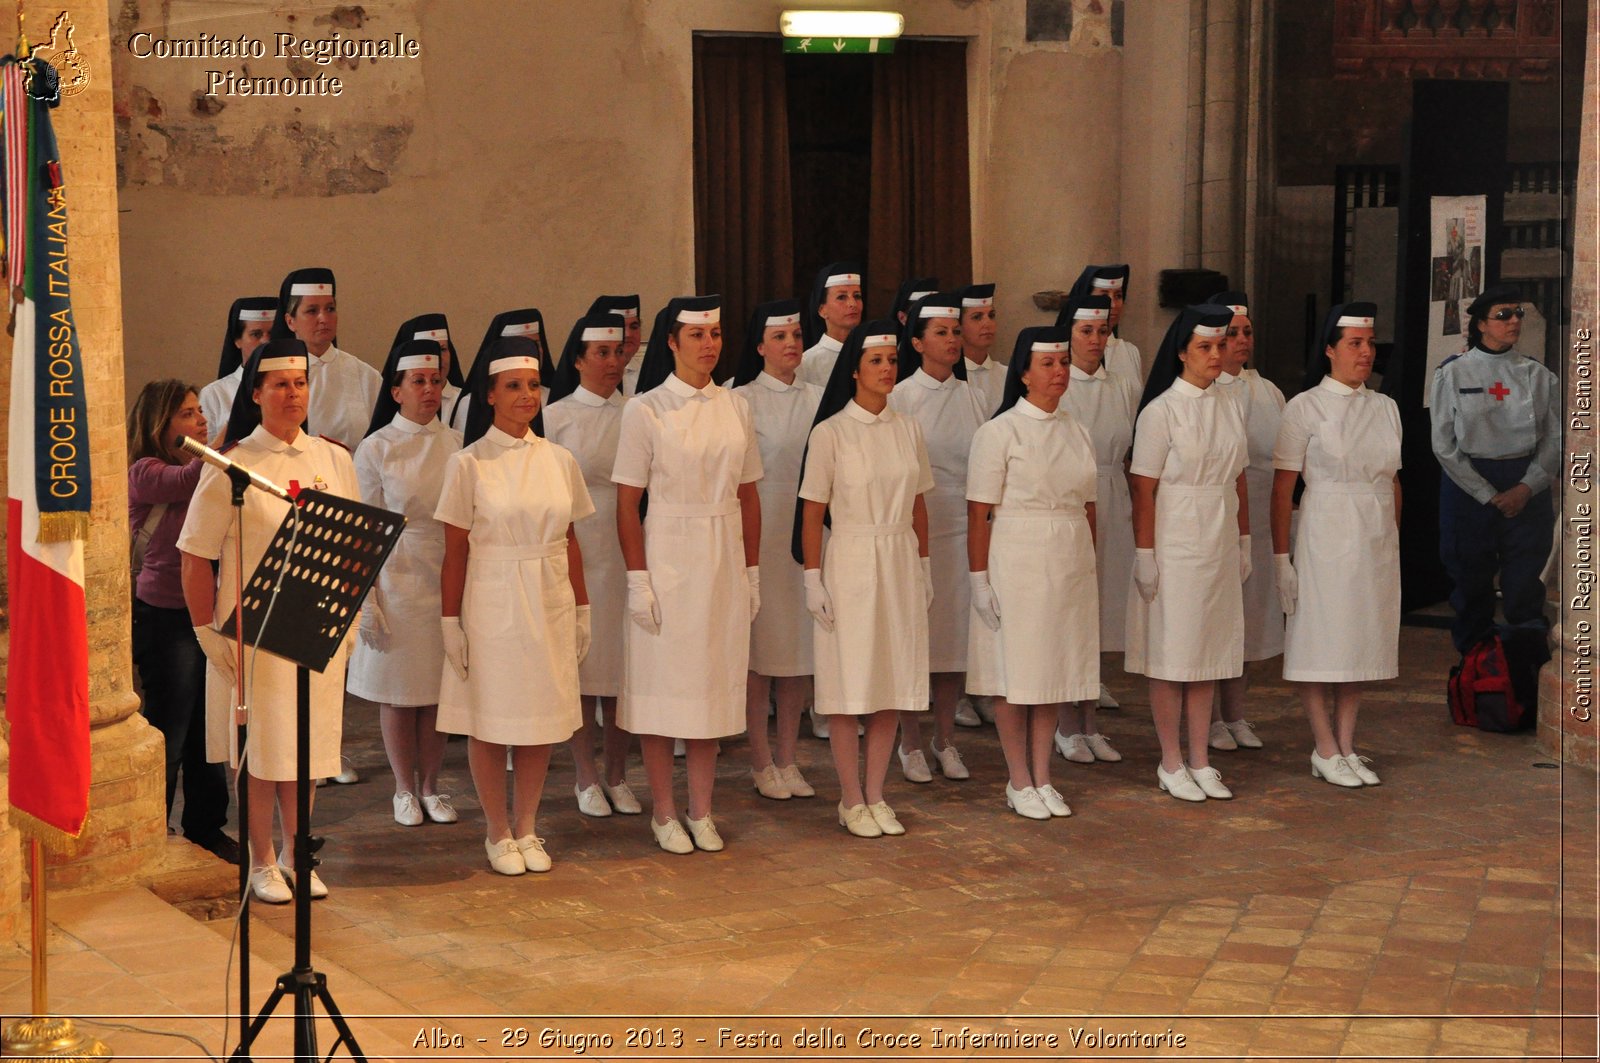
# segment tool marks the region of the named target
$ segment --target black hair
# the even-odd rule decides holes
[[[1124,264],[1094,265],[1086,266],[1074,283],[1068,294],[1069,299],[1094,293],[1093,282],[1096,279],[1115,279],[1120,277],[1123,282],[1121,290],[1125,300],[1128,294],[1130,272],[1129,265]],[[1113,326],[1113,335],[1118,335],[1118,326]]]
[[[291,299],[299,299],[304,297],[291,295],[291,288],[298,283],[314,283],[330,285],[336,294],[336,281],[332,271],[324,267],[312,267],[293,270],[281,282],[271,333],[271,339],[284,339],[293,337],[294,333],[288,324],[289,306]],[[332,344],[337,347],[337,336]]]
[[[688,310],[708,310],[720,308],[720,295],[698,296],[690,295],[675,297],[657,314],[637,380],[635,394],[642,395],[663,383],[675,370],[676,360],[668,341],[681,327],[678,318],[681,311]]]
[[[228,322],[220,352],[216,379],[221,379],[230,375],[242,365],[243,355],[236,343],[244,334],[246,323],[240,317],[240,313],[245,310],[264,311],[275,311],[279,302],[271,296],[243,297],[235,300],[229,310]]]
[[[586,342],[582,337],[585,330],[591,328],[614,328],[626,331],[626,320],[620,315],[610,311],[591,311],[575,323],[566,341],[554,375],[548,385],[549,392],[547,402],[553,403],[572,394],[579,387],[580,375],[576,362],[586,351]]]
[[[1233,315],[1229,307],[1210,304],[1196,304],[1185,307],[1171,323],[1160,345],[1135,414],[1135,432],[1137,424],[1137,415],[1151,402],[1169,389],[1184,369],[1179,355],[1188,345],[1197,326],[1226,327]]]
[[[368,436],[391,423],[401,405],[392,397],[392,388],[398,385],[395,378],[403,373],[398,368],[398,362],[405,357],[423,355],[442,355],[441,345],[437,341],[408,339],[392,347],[382,371],[383,384],[380,388],[370,421],[364,436]]]
[[[1344,327],[1337,324],[1342,316],[1376,317],[1376,304],[1371,302],[1351,302],[1331,307],[1318,334],[1318,339],[1308,353],[1303,390],[1308,390],[1318,385],[1323,378],[1331,373],[1332,367],[1326,352],[1327,347],[1338,345],[1343,336]]]
[[[538,357],[540,346],[527,336],[498,337],[480,351],[468,376],[467,387],[471,400],[463,433],[463,445],[469,445],[482,437],[493,423],[494,408],[486,400],[492,384],[488,367],[497,359],[512,357]],[[531,424],[535,434],[543,437],[542,408]]]
[[[956,328],[960,328],[961,308],[959,292],[934,292],[913,303],[908,312],[908,319],[903,329],[897,329],[899,340],[898,380],[903,381],[913,375],[922,366],[922,356],[911,341],[922,337],[931,318],[923,318],[922,313],[924,307],[954,308],[956,312]],[[953,367],[954,375],[964,382],[967,378],[964,358],[958,357]]]
[[[291,357],[298,356],[306,359],[309,369],[309,355],[303,342],[295,336],[271,339],[258,346],[246,361],[239,388],[235,395],[224,437],[224,444],[235,443],[249,435],[261,424],[260,408],[253,395],[260,374],[259,365],[264,358]],[[302,422],[301,430],[310,433],[309,422]]]
[[[864,277],[862,269],[856,262],[840,261],[823,266],[816,274],[810,291],[809,302],[802,306],[801,317],[804,344],[807,349],[815,346],[826,332],[826,327],[817,309],[827,298],[826,280],[831,276],[843,274],[853,274]]]
[[[399,326],[391,345],[391,350],[415,338],[418,331],[444,331],[447,338],[441,348],[448,344],[450,352],[446,383],[459,388],[464,387],[464,379],[460,356],[446,317],[443,313],[426,313],[410,318]]]
[[[1003,395],[999,405],[991,419],[997,418],[1014,406],[1026,395],[1027,389],[1022,378],[1031,366],[1033,343],[1070,343],[1070,328],[1051,326],[1034,326],[1021,329],[1016,338],[1006,375]]]
[[[785,317],[803,312],[797,299],[784,299],[759,304],[753,312],[745,332],[740,357],[731,382],[732,386],[736,387],[753,382],[765,366],[759,351],[769,319],[773,317]]]

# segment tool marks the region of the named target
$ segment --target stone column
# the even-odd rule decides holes
[[[26,31],[33,44],[47,38],[55,12],[66,9],[75,27],[74,44],[91,68],[91,82],[83,92],[64,101],[52,114],[69,191],[69,253],[75,321],[81,334],[93,470],[92,530],[84,553],[90,654],[91,790],[86,831],[71,852],[49,857],[51,889],[109,885],[135,881],[159,862],[165,843],[164,752],[161,736],[142,719],[131,683],[125,433],[119,232],[108,7],[102,0],[66,0],[47,8],[29,7]],[[5,887],[18,879],[19,848],[9,835],[0,834],[0,928],[19,899]],[[10,16],[0,18],[0,35],[9,36]],[[9,354],[3,373],[9,382]],[[0,418],[9,407],[0,403]]]
[[[1592,465],[1596,449],[1595,415],[1576,416],[1578,395],[1582,390],[1592,404],[1595,392],[1597,332],[1600,327],[1596,288],[1600,281],[1597,259],[1597,199],[1600,189],[1597,179],[1597,151],[1600,147],[1597,103],[1600,99],[1595,67],[1600,58],[1600,2],[1589,0],[1574,227],[1570,328],[1566,372],[1566,481],[1561,515],[1562,543],[1560,567],[1551,588],[1557,599],[1556,622],[1551,631],[1552,663],[1541,673],[1538,736],[1541,747],[1566,761],[1594,769],[1600,759],[1600,705],[1595,704],[1597,612],[1593,604],[1594,583],[1588,583],[1589,599],[1579,597],[1579,573],[1595,573],[1593,529],[1600,511],[1600,479]],[[1586,519],[1589,535],[1580,537]],[[1587,708],[1579,699],[1587,694]]]

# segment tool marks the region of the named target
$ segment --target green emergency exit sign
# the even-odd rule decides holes
[[[782,51],[786,54],[885,54],[893,52],[895,42],[893,38],[836,37],[832,38],[810,37],[784,37]]]

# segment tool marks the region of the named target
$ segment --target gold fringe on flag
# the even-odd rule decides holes
[[[36,541],[43,543],[58,543],[79,540],[86,541],[89,534],[90,522],[89,513],[81,511],[68,511],[66,512],[41,513],[39,519],[39,533]]]
[[[47,823],[12,805],[8,812],[12,823],[25,838],[38,839],[45,850],[55,855],[70,857],[77,855],[78,843],[88,825],[88,816],[76,835],[70,834],[51,824]]]

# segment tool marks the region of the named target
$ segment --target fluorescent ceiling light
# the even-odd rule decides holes
[[[792,10],[780,14],[780,33],[787,37],[842,38],[898,38],[904,31],[904,18],[900,13],[883,11]]]

